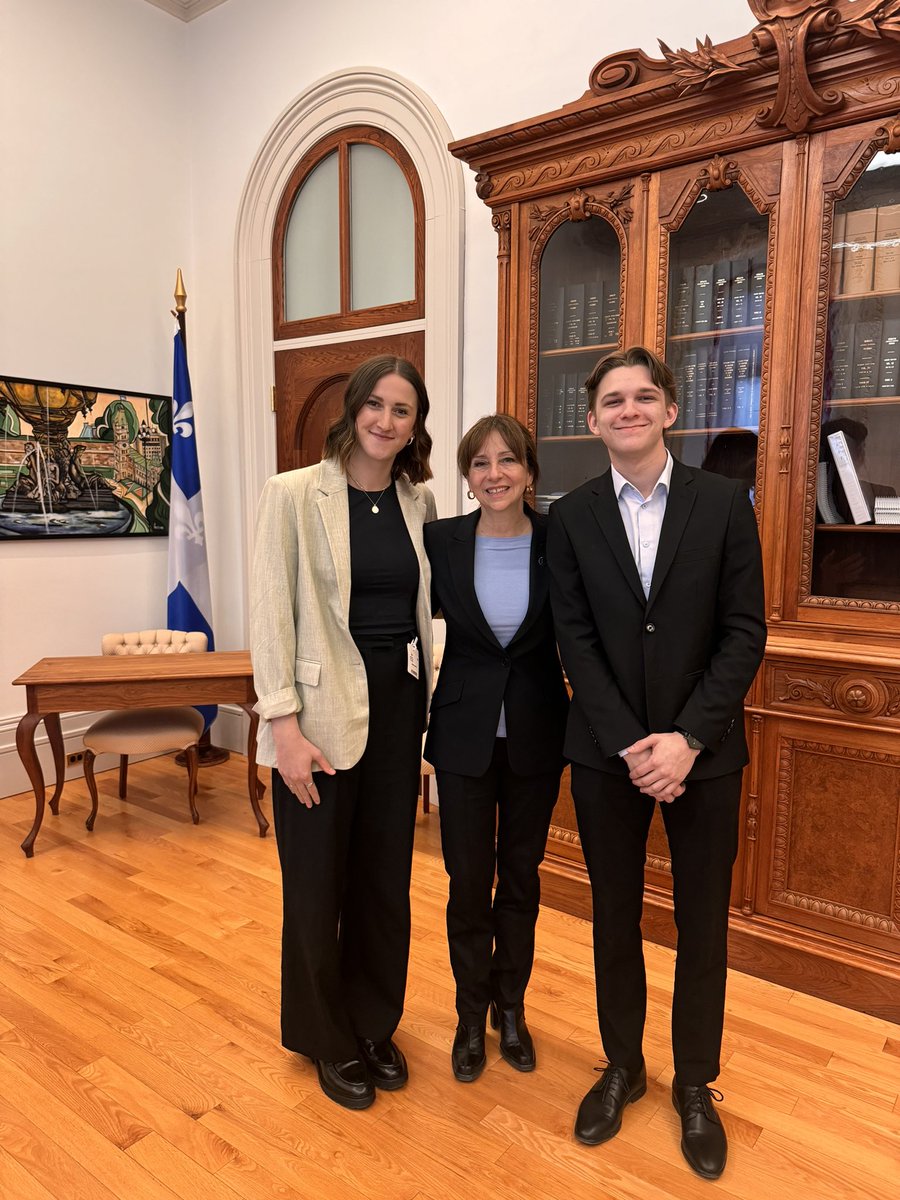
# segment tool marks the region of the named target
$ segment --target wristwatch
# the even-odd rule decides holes
[[[691,734],[683,729],[676,730],[683,736],[691,750],[698,751],[702,751],[705,749],[705,745],[701,741]]]

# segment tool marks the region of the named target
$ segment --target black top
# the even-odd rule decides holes
[[[419,581],[419,565],[399,503],[393,481],[380,497],[376,492],[366,493],[348,485],[351,568],[349,627],[352,636],[380,634],[390,635],[410,632],[416,629],[416,603]],[[378,513],[372,513],[373,502],[377,503]]]

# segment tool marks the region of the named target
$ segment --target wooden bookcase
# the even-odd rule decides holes
[[[753,764],[746,771],[742,839],[734,876],[731,949],[732,966],[898,1021],[900,1012],[900,525],[851,523],[828,449],[827,433],[843,431],[867,500],[900,492],[900,390],[896,349],[900,297],[900,25],[894,0],[749,0],[756,26],[742,39],[649,57],[637,49],[610,56],[594,67],[584,96],[553,112],[456,142],[450,150],[474,168],[478,195],[490,208],[499,243],[498,408],[514,413],[537,433],[542,466],[539,508],[607,467],[603,446],[585,430],[582,382],[596,359],[614,346],[642,342],[665,356],[677,373],[683,404],[668,444],[675,456],[701,466],[717,439],[718,470],[748,479],[760,526],[766,574],[769,635],[766,657],[745,705]],[[543,877],[545,903],[588,916],[590,896],[567,782],[557,805]],[[647,936],[673,944],[668,853],[661,822],[654,822],[648,858]]]

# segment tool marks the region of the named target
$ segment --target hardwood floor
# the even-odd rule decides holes
[[[397,1038],[410,1062],[411,1084],[362,1113],[348,1113],[322,1096],[311,1065],[282,1049],[278,1036],[280,888],[274,835],[259,840],[244,789],[244,761],[234,756],[228,765],[201,772],[200,826],[190,824],[182,774],[169,758],[141,763],[130,770],[128,802],[117,800],[115,772],[99,776],[101,805],[94,833],[83,828],[90,803],[82,780],[67,783],[59,817],[47,816],[31,861],[18,850],[34,812],[31,794],[0,800],[0,1195],[5,1200],[293,1200],[388,1200],[651,1200],[718,1195],[753,1200],[888,1200],[900,1181],[900,1027],[735,973],[730,979],[721,1087],[731,1150],[726,1174],[714,1185],[694,1177],[680,1156],[678,1122],[667,1095],[672,1073],[667,1024],[674,954],[649,944],[648,1095],[626,1112],[622,1133],[604,1146],[587,1149],[572,1140],[573,1115],[599,1061],[588,924],[548,909],[541,916],[528,1015],[540,1058],[534,1075],[518,1075],[503,1062],[491,1037],[488,1069],[474,1085],[459,1085],[449,1072],[453,995],[443,925],[446,884],[439,854],[437,813],[419,817],[413,891],[413,941],[406,1013]]]

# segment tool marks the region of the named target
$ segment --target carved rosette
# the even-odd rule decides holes
[[[785,738],[781,744],[778,768],[777,794],[775,800],[775,825],[773,843],[773,858],[769,898],[775,902],[818,914],[845,923],[892,934],[900,933],[900,888],[895,887],[893,911],[890,916],[845,905],[789,889],[787,885],[791,836],[791,809],[794,790],[793,780],[796,755],[800,752],[835,757],[834,745]],[[840,753],[841,759],[852,759],[900,768],[900,757],[884,753],[843,746]],[[900,878],[900,859],[895,864],[895,878]]]
[[[868,719],[896,717],[900,712],[900,683],[886,680],[864,672],[813,676],[810,672],[801,677],[779,671],[775,677],[777,700],[781,703],[803,706],[805,702],[815,708],[820,707],[849,716]]]

